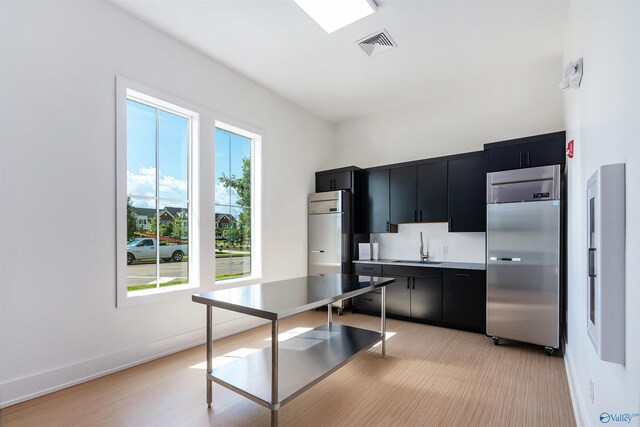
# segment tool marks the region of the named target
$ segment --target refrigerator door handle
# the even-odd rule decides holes
[[[490,257],[490,260],[493,261],[503,261],[520,262],[521,260],[521,258],[500,257]]]

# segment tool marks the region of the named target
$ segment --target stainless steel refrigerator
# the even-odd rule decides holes
[[[351,245],[350,220],[350,193],[346,191],[332,191],[327,192],[308,194],[308,275],[317,275],[330,273],[349,274],[351,267],[350,249]],[[340,314],[344,308],[344,302],[334,303]]]
[[[545,346],[545,351],[550,355],[560,344],[561,264],[562,209],[561,190],[561,171],[559,165],[490,173],[487,174],[487,335],[492,336],[496,344],[503,338]]]

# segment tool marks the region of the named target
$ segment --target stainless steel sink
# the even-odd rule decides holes
[[[443,262],[433,261],[429,261],[409,260],[395,260],[392,262],[403,263],[407,263],[426,264],[431,264],[435,265],[440,264]]]

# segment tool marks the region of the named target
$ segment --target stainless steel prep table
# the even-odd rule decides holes
[[[381,353],[384,358],[386,350],[385,286],[396,282],[391,278],[334,274],[328,274],[321,276],[311,276],[192,295],[192,300],[206,305],[207,327],[207,404],[211,408],[212,398],[212,381],[238,393],[271,410],[271,426],[277,426],[279,408],[348,362],[358,354],[381,341]],[[278,323],[280,319],[368,292],[378,288],[382,289],[381,320],[381,331],[377,332],[343,325],[332,324],[332,309],[328,309],[328,323],[283,342],[278,343]],[[271,347],[252,354],[214,369],[212,367],[212,307],[221,308],[271,320]]]

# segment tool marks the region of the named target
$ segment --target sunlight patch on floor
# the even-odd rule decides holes
[[[397,333],[395,332],[386,332],[385,342],[386,341],[387,341]],[[381,344],[381,342],[379,342],[372,347],[372,348],[379,347]]]

